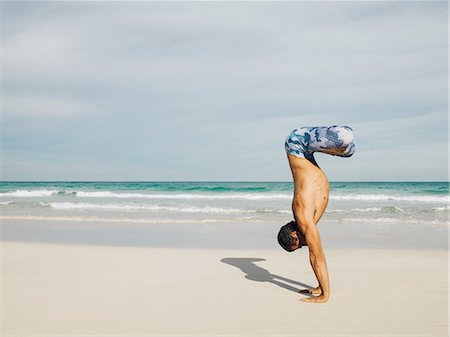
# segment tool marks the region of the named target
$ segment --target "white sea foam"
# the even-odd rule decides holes
[[[156,199],[193,200],[197,199],[202,200],[220,200],[224,199],[235,200],[256,200],[291,199],[293,194],[289,193],[210,193],[139,193],[124,193],[108,191],[63,191],[42,189],[40,190],[17,190],[13,192],[8,192],[0,193],[0,197],[16,197],[20,198],[35,197],[48,197],[53,195],[60,196],[74,196],[82,198],[109,198],[132,199]],[[357,201],[393,201],[446,203],[450,203],[450,197],[447,195],[442,196],[420,195],[397,195],[375,194],[346,194],[344,195],[331,193],[330,200]]]
[[[351,213],[360,212],[365,213],[374,212],[395,213],[405,213],[407,212],[403,209],[399,207],[395,206],[387,206],[385,207],[377,207],[359,208],[345,209],[341,209],[327,210],[327,213]]]
[[[434,211],[448,211],[450,210],[450,206],[445,206],[443,207],[435,207],[431,209]]]
[[[355,208],[351,209],[351,212],[378,212],[383,210],[383,208],[381,207],[371,207],[367,208]]]
[[[164,194],[127,193],[117,193],[108,191],[98,192],[89,192],[79,191],[76,196],[90,198],[131,198],[154,199],[234,199],[257,200],[280,199],[292,199],[292,193],[280,194],[258,193],[226,193],[206,194],[194,193]],[[335,195],[331,194],[330,199],[335,200],[375,201],[387,201],[391,200],[398,201],[427,202],[448,203],[450,200],[449,196],[406,196],[375,194]]]
[[[50,196],[54,194],[57,194],[59,192],[56,190],[47,190],[43,189],[45,190],[17,190],[13,192],[10,192],[0,193],[0,197],[43,197]]]
[[[49,206],[53,208],[61,210],[84,209],[86,210],[91,209],[95,210],[130,211],[139,211],[143,210],[152,211],[163,211],[189,213],[222,213],[226,214],[237,213],[289,213],[292,211],[280,209],[240,209],[232,208],[210,207],[197,207],[184,205],[176,206],[155,205],[143,204],[128,204],[106,203],[101,204],[97,203],[81,203],[63,202],[47,203],[41,202],[40,205],[45,207]]]
[[[212,223],[251,222],[257,222],[262,220],[251,216],[241,217],[237,218],[215,219],[216,218],[202,219],[193,219],[153,218],[123,218],[111,217],[89,216],[44,216],[22,215],[0,215],[0,220],[22,220],[45,221],[68,221],[91,222],[125,223],[177,223],[184,224],[193,223]],[[427,221],[418,219],[403,219],[386,217],[370,218],[361,218],[349,217],[351,218],[333,219],[327,219],[327,222],[353,223],[384,224],[395,224],[399,225],[406,224],[428,226],[450,226],[449,221],[441,221],[436,219],[431,221]]]
[[[444,225],[448,226],[450,223],[447,221],[442,221],[437,219],[431,220],[433,221],[418,219],[400,218],[382,217],[368,218],[370,217],[362,218],[348,217],[350,218],[332,219],[339,222],[358,223],[393,224],[398,224],[431,225],[436,225],[440,226]]]
[[[367,201],[391,201],[389,200],[398,201],[423,202],[449,203],[450,201],[449,196],[410,196],[406,195],[404,196],[394,195],[372,194],[357,194],[353,195],[349,194],[350,195],[331,195],[329,199],[340,200]]]
[[[291,198],[291,194],[279,194],[257,193],[217,193],[213,194],[189,193],[168,194],[134,193],[120,193],[108,191],[69,191],[47,190],[17,190],[13,192],[0,193],[0,197],[46,197],[54,195],[63,196],[75,196],[83,198],[109,198],[132,199],[214,199],[239,199],[254,200],[277,199],[287,199]]]
[[[223,199],[241,199],[252,200],[275,199],[288,199],[292,197],[291,194],[274,194],[252,193],[243,194],[244,193],[202,194],[193,193],[169,194],[155,194],[133,193],[118,193],[106,191],[102,192],[87,192],[79,191],[76,196],[88,198],[130,198],[153,199]]]
[[[12,215],[11,216],[5,215],[0,215],[0,220],[21,220],[44,221],[67,221],[90,222],[126,223],[164,223],[171,224],[176,223],[183,224],[214,223],[225,223],[229,222],[252,221],[252,217],[224,219],[182,219],[160,218],[122,218],[100,217],[59,216],[26,216],[22,215],[18,216]]]
[[[63,202],[59,203],[49,203],[48,205],[53,208],[65,210],[76,209],[117,210],[120,211],[146,210],[151,211],[169,211],[173,212],[196,213],[244,213],[249,211],[243,210],[230,208],[208,207],[202,207],[182,206],[184,205],[176,206],[150,205],[146,204],[106,204],[84,203],[80,203]]]

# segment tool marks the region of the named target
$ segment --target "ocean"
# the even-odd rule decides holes
[[[33,220],[43,220],[139,223],[246,223],[253,222],[286,223],[292,219],[291,204],[293,186],[292,182],[0,182],[0,219]],[[428,227],[449,225],[449,182],[331,182],[330,199],[327,211],[320,223],[354,223],[375,226],[385,224],[394,224],[400,226],[417,226]]]
[[[220,243],[224,240],[218,237],[234,237],[228,241],[238,242],[242,239],[238,232],[253,229],[270,228],[271,245],[273,241],[273,230],[293,219],[291,208],[293,182],[0,182],[0,213],[4,240],[35,240],[71,232],[81,242],[93,241],[92,236],[95,231],[98,239],[105,238],[120,227],[121,233],[115,232],[114,240],[133,235],[133,240],[153,244],[163,244],[169,227],[179,233],[186,233],[202,226],[202,230],[211,230],[209,241]],[[428,245],[446,246],[446,236],[449,223],[449,182],[331,182],[330,199],[327,210],[319,224],[325,235],[333,242],[357,242],[364,245],[373,245],[380,236],[395,233],[389,238],[400,244],[405,237],[409,245],[422,244],[422,237],[434,232],[437,241]],[[202,239],[198,237],[190,239],[186,236],[180,236],[187,244],[197,245]],[[85,231],[82,239],[79,230],[87,228],[86,224],[90,224],[90,231]],[[263,232],[260,239],[266,243],[266,236]],[[226,227],[233,231],[226,233]],[[31,228],[35,230],[25,235]]]

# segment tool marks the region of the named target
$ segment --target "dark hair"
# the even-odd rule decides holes
[[[286,250],[286,251],[291,252],[293,251],[292,247],[295,243],[295,239],[290,234],[294,231],[298,232],[298,228],[295,221],[292,221],[281,227],[279,232],[278,235],[278,241],[281,247]]]

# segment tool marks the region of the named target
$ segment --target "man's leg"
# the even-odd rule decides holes
[[[347,126],[332,126],[330,127],[317,127],[311,130],[312,136],[308,145],[308,150],[311,152],[320,152],[343,157],[348,157],[352,156],[355,150],[355,146],[353,142],[354,137],[353,130]]]

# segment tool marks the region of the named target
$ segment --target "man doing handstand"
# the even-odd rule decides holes
[[[353,130],[347,126],[332,126],[330,127],[302,127],[291,132],[286,139],[285,147],[294,182],[294,194],[292,204],[294,220],[280,228],[278,236],[278,242],[286,250],[291,252],[307,245],[309,249],[310,262],[319,284],[317,287],[305,291],[315,296],[303,299],[303,301],[317,303],[329,301],[330,290],[327,266],[319,233],[316,226],[325,211],[328,202],[329,192],[329,183],[326,176],[316,163],[313,153],[320,152],[343,157],[351,157],[356,149],[353,140]]]

